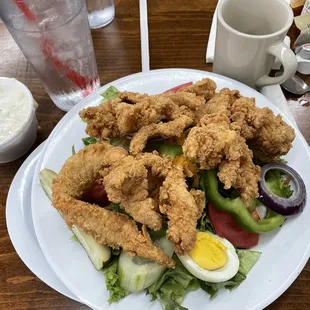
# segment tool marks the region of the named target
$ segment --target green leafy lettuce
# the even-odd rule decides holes
[[[91,137],[84,137],[86,138],[82,138],[82,141],[85,146],[87,146],[91,144],[94,144],[99,141],[95,138]]]
[[[178,155],[179,155],[183,154],[182,147],[183,146],[178,145],[174,145],[166,144],[162,143],[159,148],[159,150],[160,154],[164,157],[169,156],[173,159]]]
[[[159,299],[162,305],[163,309],[168,310],[187,310],[180,305],[186,293],[190,291],[197,290],[200,286],[198,279],[197,279],[186,270],[175,254],[173,257],[176,263],[175,269],[169,269],[152,285],[147,289],[147,294],[152,294],[152,301]]]
[[[117,302],[125,297],[129,294],[131,294],[129,292],[121,288],[119,282],[119,277],[117,273],[118,259],[118,257],[116,257],[105,267],[101,270],[104,276],[105,277],[107,290],[108,290],[110,295],[108,301],[110,304],[114,302]]]
[[[210,296],[210,298],[215,297],[219,290],[219,289],[224,288],[232,290],[238,287],[246,278],[246,276],[259,259],[261,253],[256,251],[242,250],[236,250],[240,261],[240,264],[238,272],[233,278],[227,281],[218,283],[211,283],[199,280],[188,272],[182,264],[176,255],[172,256],[176,263],[175,269],[169,269],[152,285],[147,290],[147,294],[151,294],[153,301],[157,299],[159,300],[164,310],[186,310],[188,309],[181,306],[182,301],[186,293],[200,288],[207,292]]]
[[[109,88],[104,91],[101,95],[103,98],[101,102],[101,104],[105,102],[115,98],[119,92],[119,90],[113,86],[110,86]]]
[[[215,297],[219,290],[219,289],[224,288],[231,290],[236,288],[245,280],[247,275],[259,259],[261,252],[246,250],[240,250],[236,250],[240,262],[239,269],[236,275],[231,279],[227,281],[218,283],[212,283],[200,281],[201,288],[209,294],[211,298]]]
[[[289,198],[293,193],[293,189],[292,191],[289,182],[285,179],[285,175],[280,170],[272,169],[267,172],[265,177],[266,183],[270,191],[274,194],[283,198]]]
[[[203,232],[208,231],[214,234],[215,234],[215,231],[211,223],[211,222],[208,217],[207,212],[204,212],[203,214],[198,221],[197,226],[198,231],[202,231]]]

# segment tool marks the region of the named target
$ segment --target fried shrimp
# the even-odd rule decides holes
[[[67,160],[53,184],[53,206],[61,212],[68,226],[78,225],[84,232],[90,235],[99,243],[115,248],[122,248],[131,255],[136,255],[153,260],[159,264],[171,267],[175,265],[174,261],[159,248],[154,245],[147,234],[145,228],[141,233],[138,229],[135,222],[126,215],[104,209],[94,204],[90,204],[79,200],[84,190],[92,184],[94,180],[98,178],[99,172],[110,167],[117,166],[118,160],[123,160],[127,156],[125,151],[120,148],[115,148],[107,143],[104,142],[91,145],[85,148]]]

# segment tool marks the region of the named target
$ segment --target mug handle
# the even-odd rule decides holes
[[[277,84],[280,84],[291,78],[295,73],[297,69],[297,65],[298,65],[296,57],[292,50],[283,42],[279,41],[270,46],[267,50],[268,53],[274,56],[279,59],[283,66],[284,71],[282,75],[278,77],[269,77],[267,74],[257,80],[256,87],[260,88],[260,87]]]

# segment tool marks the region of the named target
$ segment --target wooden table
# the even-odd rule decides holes
[[[39,104],[37,114],[40,126],[40,130],[34,146],[24,157],[12,163],[0,166],[0,309],[6,310],[17,309],[86,309],[88,308],[63,296],[50,288],[30,272],[17,255],[10,241],[5,224],[5,201],[13,177],[25,159],[33,149],[46,139],[59,120],[63,117],[64,113],[57,109],[43,88],[40,82],[4,26],[0,22],[0,76],[14,77],[26,84]],[[211,71],[213,66],[205,63],[206,45],[217,0],[198,0],[194,1],[178,0],[165,1],[159,0],[150,0],[148,5],[149,19],[150,59],[151,69],[166,68],[190,68]],[[101,83],[105,84],[118,78],[141,71],[139,16],[138,0],[116,0],[116,19],[106,28],[92,31]],[[268,309],[294,310],[310,309],[310,264],[308,264],[291,287],[275,302]],[[309,144],[310,140],[310,128],[308,124],[310,117],[310,109],[294,103],[291,108],[301,131]]]

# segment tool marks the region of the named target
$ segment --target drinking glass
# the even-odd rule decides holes
[[[87,0],[87,6],[89,15],[88,16],[90,27],[93,29],[95,29],[103,27],[109,24],[114,19],[115,13],[115,9],[114,0]]]
[[[0,12],[0,16],[14,39],[25,56],[43,83],[44,87],[56,105],[62,110],[67,111],[88,94],[100,86],[92,39],[88,22],[88,15],[86,7],[85,0],[1,0]]]

